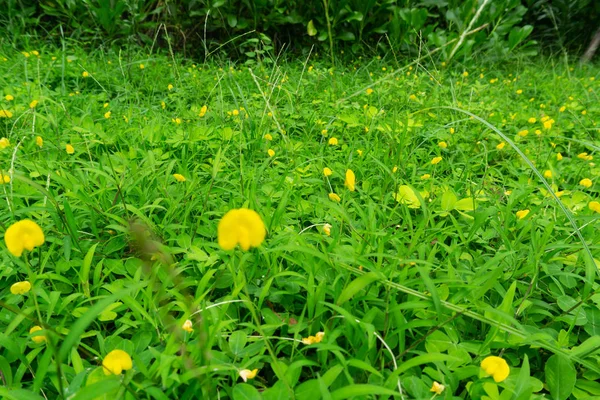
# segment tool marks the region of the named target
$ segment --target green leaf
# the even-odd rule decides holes
[[[456,202],[458,201],[457,197],[452,191],[448,190],[442,194],[441,201],[441,207],[443,211],[447,211],[448,212],[454,210]]]
[[[524,355],[523,363],[520,370],[515,387],[512,395],[511,400],[526,400],[530,399],[533,393],[533,387],[531,383],[530,374],[530,368],[527,354]]]
[[[229,339],[229,343],[230,349],[235,356],[239,356],[246,345],[247,341],[247,336],[246,332],[242,331],[235,331],[230,335]]]
[[[315,36],[318,32],[314,25],[313,19],[308,22],[307,28],[307,32],[309,36]]]
[[[241,383],[236,385],[233,389],[232,394],[233,400],[261,400],[262,396],[261,395],[256,388],[250,385],[245,383]]]
[[[84,293],[86,297],[90,298],[90,292],[89,281],[90,269],[96,247],[99,245],[96,242],[89,250],[84,258],[80,277]]]
[[[567,357],[557,354],[555,354],[548,359],[545,366],[545,380],[553,400],[565,400],[572,394],[577,378],[576,371],[571,361]]]
[[[374,272],[370,272],[366,274],[359,277],[354,280],[344,289],[340,295],[337,300],[337,305],[341,305],[353,297],[357,293],[370,284],[375,281],[379,278],[378,274]]]

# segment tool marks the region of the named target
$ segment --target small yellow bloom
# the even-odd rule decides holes
[[[235,109],[232,111],[232,115],[234,116],[238,116],[239,114],[239,110]]]
[[[561,108],[560,106],[559,112],[564,112],[566,110],[566,106],[562,106]]]
[[[506,361],[500,357],[494,356],[488,356],[481,362],[481,367],[487,375],[491,375],[493,377],[494,381],[498,383],[504,381],[509,375],[510,369]]]
[[[371,88],[367,88],[366,90],[366,94],[369,95],[370,95],[375,91]]]
[[[441,395],[445,389],[445,386],[435,381],[434,381],[430,390],[430,392],[433,392],[438,395]]]
[[[43,145],[43,138],[41,136],[37,136],[35,140],[36,145],[41,148]]]
[[[523,219],[529,214],[530,210],[526,209],[527,210],[521,210],[516,212],[516,214],[517,218],[522,219]]]
[[[264,135],[264,139],[269,140],[267,141],[272,141],[273,139],[272,135],[267,133],[267,134]]]
[[[15,295],[21,295],[26,293],[30,291],[31,289],[31,283],[28,281],[21,281],[23,282],[18,282],[13,284],[10,289],[10,292]]]
[[[593,182],[588,178],[584,178],[578,183],[581,185],[587,188],[590,188],[593,184]]]
[[[438,143],[438,146],[443,149],[445,149],[449,146],[448,145],[445,141],[442,141]]]
[[[518,135],[522,137],[524,137],[528,135],[529,131],[527,130],[522,130],[518,132]]]
[[[543,124],[544,128],[547,129],[547,130],[552,128],[552,125],[556,122],[552,119],[550,119],[543,122]]]
[[[104,115],[104,117],[105,119],[109,119],[111,116],[111,111],[107,111]]]
[[[329,199],[335,202],[340,202],[341,200],[341,199],[337,194],[332,192],[333,193],[329,193],[328,198],[329,196]]]
[[[10,141],[5,137],[4,137],[0,139],[0,149],[4,149],[10,146]]]
[[[247,369],[243,369],[239,371],[239,376],[244,380],[242,381],[247,382],[248,379],[253,379],[256,377],[258,370],[258,369],[249,370]]]
[[[33,336],[32,339],[34,342],[38,344],[43,342],[46,341],[46,336],[44,335],[36,335],[38,336]],[[39,331],[42,331],[43,329],[42,327],[35,325],[37,326],[33,326],[30,330],[29,333],[32,334]]]
[[[349,168],[346,172],[344,185],[351,191],[355,191],[355,183],[356,181],[354,172],[350,169]]]
[[[183,323],[182,328],[183,330],[189,333],[192,333],[193,331],[192,325],[192,321],[188,319]]]
[[[356,150],[356,151],[359,156],[362,156],[363,152],[363,150],[359,149]]]
[[[543,176],[546,178],[552,178],[552,171],[550,170],[545,170]]]
[[[462,74],[463,77],[468,77],[469,75],[470,74],[466,71],[465,70]]]
[[[166,103],[163,101],[161,101],[161,108],[164,109],[166,108]]]
[[[131,358],[129,354],[122,350],[114,350],[107,354],[102,363],[105,375],[120,375],[123,370],[129,370],[133,367]]]
[[[506,190],[504,193],[504,195],[509,196],[513,193],[512,192],[511,190]]]
[[[329,236],[331,235],[331,231],[332,225],[331,225],[327,223],[323,226],[323,230],[326,235]],[[599,205],[600,207],[600,204]]]
[[[17,257],[21,256],[24,250],[32,251],[34,247],[41,246],[45,240],[43,232],[39,225],[31,220],[25,219],[12,224],[5,232],[4,238],[6,246],[10,253]]]
[[[542,132],[540,131],[542,130],[537,129],[534,131],[535,134],[539,136],[539,134],[540,136]]]
[[[176,173],[174,175],[173,173],[173,177],[179,182],[185,182],[186,180],[186,179],[183,175]]]
[[[30,57],[30,54],[27,52],[21,52],[26,58]]]
[[[412,94],[409,96],[409,99],[412,101],[416,101],[417,99],[416,95]]]
[[[32,54],[39,57],[39,52],[36,50],[32,51],[31,50],[31,54]]]
[[[5,184],[6,184],[10,183],[11,179],[9,175],[4,175],[0,174],[0,185]]]
[[[177,118],[172,119],[172,122],[177,123],[175,124],[180,125],[182,122],[181,118],[177,117]]]
[[[502,143],[499,143],[496,147],[497,150],[501,150],[505,147],[506,143],[504,142],[500,142]]]
[[[519,89],[516,91],[516,94],[520,94],[519,95],[523,93],[523,90]]]
[[[325,333],[323,332],[318,332],[314,335],[316,336],[308,336],[307,338],[303,338],[302,341],[304,344],[308,345],[312,344],[319,343],[321,342],[323,338]]]
[[[591,201],[588,205],[589,209],[595,212],[600,213],[600,202],[596,201]]]
[[[330,146],[331,145],[338,145],[338,139],[334,137],[330,138],[328,142]]]
[[[557,161],[561,161],[563,158],[562,154],[561,153],[557,153],[556,156]]]
[[[73,146],[71,144],[67,144],[66,147],[66,152],[69,154],[74,154],[75,150]]]
[[[328,135],[328,131],[327,129],[323,129],[321,132],[321,133],[323,136],[327,136]]]
[[[144,64],[140,64],[139,67],[140,69],[144,69],[145,68]]]
[[[269,157],[273,157],[275,155],[275,151],[272,149],[268,149],[268,152],[267,150]]]
[[[87,72],[89,71],[83,71],[82,76],[85,78],[89,77],[91,75]]]
[[[169,91],[170,91],[175,87],[171,84],[168,84],[168,87],[167,87]]]
[[[38,100],[33,100],[29,105],[29,107],[33,109],[34,108],[38,105],[39,101],[38,103]]]
[[[200,110],[199,115],[200,117],[204,117],[204,116],[206,113],[208,109],[209,108],[205,105],[203,105]]]
[[[528,119],[528,122],[532,124],[537,122],[537,119],[533,117],[532,117]]]
[[[393,173],[396,173],[398,171],[398,167],[396,166],[394,166],[392,170]]]
[[[455,132],[455,128],[451,127],[450,130],[449,128],[450,134],[454,134]]]
[[[435,157],[431,160],[431,164],[435,165],[441,162],[443,158],[440,156],[436,157]]]
[[[330,168],[326,167],[323,170],[323,174],[328,177],[329,176],[331,176],[333,172],[332,171]]]
[[[585,152],[583,153],[579,153],[577,157],[584,160],[589,161],[591,161],[593,158],[593,156],[589,155]]]
[[[5,96],[5,100],[7,101],[11,101],[15,99],[14,98],[12,95],[8,94]]]
[[[229,211],[223,216],[218,225],[218,242],[220,247],[225,250],[232,250],[239,244],[242,250],[246,251],[253,247],[258,247],[264,241],[266,234],[265,224],[258,213],[249,209],[241,208],[239,209],[233,209]]]
[[[109,105],[108,101],[107,103],[105,103],[103,104],[103,108],[107,108]]]
[[[365,132],[369,132],[369,127],[366,127],[365,125],[364,130]]]
[[[420,178],[423,180],[427,180],[431,178],[431,175],[427,173],[425,174],[423,174]]]
[[[582,116],[583,115],[586,115],[588,113],[586,112],[588,111],[585,110],[581,111]]]

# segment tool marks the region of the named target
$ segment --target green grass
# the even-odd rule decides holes
[[[128,50],[122,52],[46,49],[28,57],[8,47],[0,48],[0,109],[10,111],[12,118],[0,118],[0,135],[11,143],[0,151],[0,172],[12,181],[1,186],[0,232],[25,217],[36,221],[45,232],[46,244],[17,259],[3,247],[0,262],[0,395],[12,399],[97,398],[258,399],[431,398],[434,380],[447,386],[440,398],[529,399],[533,398],[582,399],[600,395],[600,341],[598,215],[588,204],[599,199],[600,170],[597,165],[600,68],[569,66],[546,59],[525,59],[494,65],[481,61],[445,67],[438,61],[396,63],[393,59],[357,59],[330,70],[328,60],[282,61],[244,66],[210,60],[209,64]],[[247,252],[221,250],[217,243],[217,223],[228,210],[243,207],[258,211],[269,232],[262,246]],[[133,358],[133,368],[119,376],[103,374],[102,359],[113,349],[125,350]],[[489,355],[504,357],[510,367],[510,376],[499,384],[482,372],[480,362]],[[12,295],[9,286],[27,279],[34,285],[29,294]],[[46,343],[35,343],[28,330],[36,324],[45,327]],[[356,192],[343,187],[347,168],[356,172]],[[305,346],[301,339],[324,331],[322,342]],[[255,378],[242,383],[240,369],[259,369]],[[181,327],[186,318],[192,320],[194,331],[188,334]],[[540,121],[546,116],[556,121],[547,130]],[[340,203],[328,199],[330,191],[340,195]],[[323,176],[325,166],[334,170],[329,179]],[[579,184],[586,177],[593,182],[589,188]],[[172,174],[182,174],[187,180],[179,183]],[[530,210],[524,219],[517,216],[519,210]]]

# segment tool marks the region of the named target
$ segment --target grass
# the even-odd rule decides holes
[[[9,399],[171,398],[294,399],[397,398],[582,399],[600,395],[600,296],[598,292],[598,182],[600,170],[596,164],[599,67],[568,66],[545,59],[521,59],[497,66],[480,61],[445,68],[439,61],[397,63],[392,59],[358,59],[330,69],[328,60],[280,61],[246,66],[214,61],[202,64],[168,55],[69,48],[26,49],[28,57],[8,47],[0,49],[0,135],[10,142],[0,150],[0,173],[11,178],[1,189],[0,232],[25,217],[37,222],[45,232],[45,244],[19,258],[2,249],[0,299],[0,394]],[[243,207],[258,211],[269,233],[259,249],[224,251],[217,244],[217,223],[228,210]],[[105,375],[101,361],[114,349],[124,350],[133,360],[133,367],[119,375]],[[509,378],[497,383],[479,365],[489,355],[502,357],[510,367]],[[10,285],[28,279],[33,290],[22,295],[11,294]],[[356,174],[356,191],[343,186],[347,168]],[[43,326],[46,340],[37,343],[29,332],[34,325]],[[243,383],[239,371],[258,369],[256,376]],[[306,345],[302,340],[324,331],[323,341]],[[434,381],[446,386],[440,396],[430,391]],[[192,320],[193,333],[181,329],[186,318]],[[340,202],[329,200],[329,193],[339,194]]]

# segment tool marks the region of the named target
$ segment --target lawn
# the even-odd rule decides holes
[[[600,315],[598,226],[600,169],[597,165],[600,68],[539,57],[495,64],[476,59],[447,65],[431,57],[398,61],[393,56],[349,58],[333,68],[324,54],[303,60],[269,59],[248,65],[216,59],[185,60],[176,54],[44,47],[0,50],[0,235],[5,238],[0,245],[0,395],[8,399],[118,399],[306,399],[385,398],[590,399],[600,395]],[[44,243],[18,256],[7,248],[9,226],[25,219],[32,221],[20,246],[30,247],[36,224],[43,230]],[[218,233],[219,222],[232,209],[242,209],[232,223],[244,239],[237,248]],[[264,221],[264,242],[255,232]]]

